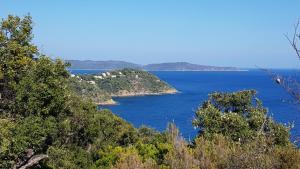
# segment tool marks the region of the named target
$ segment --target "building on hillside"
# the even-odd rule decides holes
[[[94,81],[87,81],[87,83],[94,85],[97,83]]]
[[[94,78],[99,79],[103,79],[103,77],[101,76],[94,76]]]

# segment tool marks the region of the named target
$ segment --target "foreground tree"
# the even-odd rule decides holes
[[[262,137],[270,142],[271,145],[280,145],[285,146],[290,144],[289,137],[289,126],[284,126],[276,122],[267,114],[267,110],[263,107],[261,101],[255,97],[256,92],[253,90],[247,90],[233,93],[214,93],[210,95],[208,101],[204,102],[202,106],[198,110],[196,113],[196,117],[193,122],[194,126],[200,129],[198,134],[207,138],[211,138],[217,134],[221,134],[231,140],[243,143],[250,142],[260,137]]]
[[[1,107],[0,112],[2,112],[6,109],[10,109],[13,104],[15,97],[15,90],[20,80],[26,72],[31,66],[34,57],[38,56],[38,52],[37,48],[31,41],[33,37],[32,34],[32,21],[30,16],[25,16],[23,19],[9,15],[7,19],[2,21],[0,25],[0,91],[1,95],[0,106]]]
[[[108,111],[98,111],[95,104],[81,100],[70,88],[69,81],[69,73],[66,68],[67,64],[60,60],[52,61],[49,57],[39,54],[35,45],[31,43],[32,37],[32,21],[30,15],[23,18],[11,15],[0,23],[0,92],[1,96],[0,101],[0,168],[27,168],[39,166],[57,168],[89,168],[92,164],[91,159],[93,153],[99,148],[108,145],[126,145],[134,142],[134,138],[135,129],[130,125]]]
[[[297,147],[290,142],[289,126],[285,126],[276,122],[267,114],[267,110],[263,107],[261,102],[255,96],[256,92],[252,90],[246,90],[244,91],[229,93],[214,93],[210,95],[208,100],[196,111],[196,116],[193,122],[194,126],[199,129],[199,134],[194,143],[194,147],[195,157],[203,168],[300,168],[300,153]]]
[[[286,90],[286,92],[290,94],[296,101],[296,103],[298,103],[300,99],[300,84],[297,78],[295,77],[290,77],[281,75],[277,73],[275,73],[265,69],[264,71],[268,72],[272,77],[274,81]],[[300,58],[300,48],[299,44],[300,40],[300,19],[298,19],[298,20],[294,25],[294,29],[291,36],[290,36],[287,34],[285,34],[285,36],[298,57],[299,60]],[[296,138],[294,142],[296,142],[296,143],[300,141],[300,136],[296,136]]]

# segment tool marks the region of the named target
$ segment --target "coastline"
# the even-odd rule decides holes
[[[148,70],[146,71],[153,72],[246,72],[250,70],[244,69],[242,70]]]
[[[111,96],[115,98],[122,97],[127,97],[144,96],[156,96],[163,95],[174,94],[181,93],[175,89],[169,89],[159,92],[133,92],[123,91],[119,94],[112,94]],[[113,99],[109,99],[109,100],[101,102],[95,103],[98,105],[103,106],[107,106],[118,105],[118,102],[114,101]]]
[[[116,105],[119,103],[113,100],[114,99],[110,99],[102,102],[98,102],[95,104],[103,106]]]
[[[142,96],[147,96],[154,95],[152,96],[159,95],[174,94],[180,93],[175,89],[169,89],[159,92],[134,92],[122,91],[118,94],[111,94],[112,97],[127,97]]]
[[[241,69],[233,70],[235,69],[231,70],[232,69],[226,70],[211,70],[207,69],[199,70],[187,70],[189,69],[185,70],[152,70],[144,69],[140,69],[138,70],[142,70],[150,72],[161,72],[159,71],[165,72],[163,71],[170,72],[240,72],[249,71],[249,69]],[[83,68],[85,69],[77,68],[69,68],[69,70],[83,70],[100,71],[112,71],[117,69],[93,69]]]

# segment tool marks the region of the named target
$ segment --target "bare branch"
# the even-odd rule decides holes
[[[292,38],[290,38],[286,33],[285,36],[289,42],[291,46],[292,46],[298,57],[299,60],[300,58],[300,52],[299,48],[297,44],[300,40],[300,32],[299,28],[300,20],[299,18],[297,22],[294,26],[294,32]]]
[[[21,164],[13,166],[13,169],[27,169],[33,166],[38,164],[41,160],[48,158],[48,155],[44,154],[40,154],[38,155],[34,155],[30,157],[27,161],[25,161]]]
[[[42,160],[49,157],[47,156],[49,155],[42,154],[38,155],[35,155],[30,158],[26,164],[18,168],[21,169],[27,169],[37,164]]]

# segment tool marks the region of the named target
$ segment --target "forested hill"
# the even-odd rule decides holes
[[[98,104],[115,104],[111,97],[115,96],[116,97],[132,96],[149,95],[172,94],[177,92],[177,90],[151,73],[142,70],[136,69],[129,69],[124,69],[106,72],[98,74],[73,75],[73,78],[71,78],[71,85],[75,91],[83,97],[89,99],[91,99]]]
[[[67,63],[68,61],[71,65],[70,69],[92,69],[109,70],[113,70],[126,68],[130,68],[141,69],[149,71],[239,71],[240,69],[233,67],[224,67],[212,66],[193,64],[186,62],[178,62],[162,63],[143,65],[141,65],[133,63],[121,61],[100,61],[82,60],[84,61],[76,60],[66,60]]]

